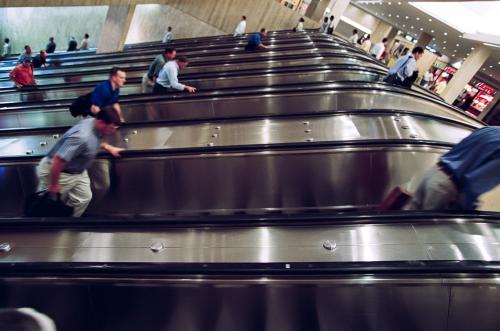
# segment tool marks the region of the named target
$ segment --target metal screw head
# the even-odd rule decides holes
[[[34,151],[32,150],[27,150],[26,153],[28,155],[30,155],[34,153]]]
[[[215,144],[211,142],[206,145],[209,146],[209,147],[214,145]]]
[[[155,242],[150,245],[151,252],[152,251],[156,253],[157,253],[161,251],[165,248],[162,242]]]
[[[407,125],[402,125],[401,128],[407,130],[405,129],[409,129],[409,126]]]
[[[413,133],[413,134],[408,135],[410,136],[410,138],[415,139],[419,137],[418,135]]]
[[[9,243],[0,243],[0,252],[9,252],[11,249],[11,247]]]
[[[137,130],[133,130],[132,133],[134,135],[135,135],[139,132]]]
[[[123,140],[124,142],[128,142],[129,140],[129,138],[124,138]]]
[[[221,130],[221,127],[220,126],[216,126],[215,129],[216,130]]]
[[[396,117],[395,116],[394,121],[400,121],[401,120],[400,117]]]
[[[54,134],[53,137],[53,139],[58,139],[59,138],[59,134]]]
[[[305,121],[304,120],[303,125],[309,125],[310,122],[309,121]]]
[[[41,141],[40,144],[40,146],[46,146],[47,144],[47,142],[45,141]]]
[[[332,251],[336,249],[337,245],[335,241],[331,240],[327,240],[323,242],[323,247],[324,249]]]
[[[219,136],[218,135],[217,133],[213,133],[215,134],[210,135],[215,138]]]
[[[315,140],[312,138],[307,138],[306,141],[308,142],[312,142]]]

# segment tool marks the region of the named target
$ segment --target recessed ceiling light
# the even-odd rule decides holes
[[[419,21],[421,19],[418,17],[416,17],[416,20]]]
[[[399,18],[399,15],[396,15],[396,18]]]
[[[469,56],[470,54],[471,53],[467,53],[466,56]]]
[[[411,26],[411,29],[414,29],[414,26]]]
[[[430,18],[427,20],[430,22],[432,22],[432,19]]]
[[[450,56],[455,57],[455,55],[453,54]]]
[[[431,29],[431,33],[434,33],[436,31],[432,30]]]
[[[423,31],[423,28],[418,29],[421,31]]]
[[[490,64],[489,68],[493,68],[492,64],[491,66]]]
[[[497,63],[500,64],[500,61]]]
[[[403,24],[402,27],[406,27],[407,26]]]
[[[457,44],[455,45],[458,47],[461,45]]]
[[[472,47],[469,49],[473,50],[476,48]]]
[[[446,42],[448,41],[443,41],[444,44],[448,43]]]
[[[388,5],[391,5],[393,3],[389,2],[388,1]]]
[[[445,36],[449,34],[446,32],[443,33]]]
[[[460,36],[459,34],[459,38],[462,38],[461,34]]]
[[[401,2],[396,3],[399,5],[401,5]]]
[[[492,77],[492,74],[488,75],[491,77]]]
[[[445,47],[441,48],[444,50],[447,48]]]
[[[409,17],[407,16],[405,16],[405,19],[409,19]]]
[[[456,52],[456,50],[453,50],[453,52]]]
[[[483,71],[487,70],[485,69],[487,68],[482,68]]]
[[[389,14],[388,13],[388,17],[391,17],[393,15]]]

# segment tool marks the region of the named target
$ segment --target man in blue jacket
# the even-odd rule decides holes
[[[425,173],[419,184],[408,209],[413,210],[475,210],[478,205],[478,197],[491,190],[500,183],[500,126],[484,127],[477,130],[453,147],[449,152],[442,156],[437,164]]]
[[[107,106],[112,106],[117,110],[123,122],[123,119],[121,109],[118,102],[119,101],[120,87],[124,86],[126,79],[126,75],[124,70],[118,67],[113,67],[110,73],[110,79],[98,84],[90,96],[90,115],[95,117],[98,112],[103,108]]]
[[[267,35],[267,30],[263,27],[260,31],[250,35],[247,40],[247,45],[245,46],[245,50],[253,50],[266,49],[269,47],[262,43],[262,38],[266,37]]]

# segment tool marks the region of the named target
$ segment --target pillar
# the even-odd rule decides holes
[[[433,36],[425,32],[421,32],[418,39],[416,43],[416,46],[419,46],[425,49],[426,46],[432,41],[433,37]]]
[[[123,50],[125,42],[135,9],[135,5],[112,5],[114,6],[109,6],[97,49],[97,53],[103,53],[119,51]]]
[[[460,68],[455,74],[448,84],[442,95],[443,98],[447,103],[452,104],[454,101],[462,91],[465,86],[474,76],[477,73],[488,58],[492,51],[482,45],[473,50],[470,54],[466,59]]]
[[[386,36],[387,40],[388,38],[388,43],[387,43],[389,50],[395,38],[396,37],[399,30],[398,28],[394,27],[392,27]]]
[[[340,19],[343,15],[347,8],[350,2],[350,0],[331,0],[330,4],[328,6],[330,9],[328,16],[334,15],[334,27],[336,28],[340,21]]]
[[[305,16],[315,21],[320,22],[322,19],[326,8],[329,3],[329,0],[312,0],[309,4],[305,13]]]

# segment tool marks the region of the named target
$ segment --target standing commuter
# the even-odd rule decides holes
[[[168,61],[161,70],[157,79],[154,86],[153,91],[156,94],[161,94],[170,92],[187,91],[190,93],[196,92],[196,88],[183,84],[179,83],[178,79],[178,75],[179,71],[185,69],[188,64],[188,58],[181,56],[177,57],[175,61]]]
[[[33,57],[33,64],[34,68],[40,68],[43,66],[47,66],[46,61],[47,56],[47,52],[45,50],[41,50],[39,54]]]
[[[92,198],[92,192],[90,186],[90,180],[87,171],[101,148],[115,157],[119,157],[122,149],[102,141],[104,136],[113,134],[120,124],[120,117],[116,108],[111,106],[106,106],[97,113],[96,118],[89,118],[81,121],[68,130],[57,142],[45,157],[40,161],[37,171],[39,181],[38,192],[47,189],[52,199],[57,200],[59,195],[63,202],[74,209],[73,217],[80,217],[84,212]]]
[[[21,64],[23,63],[25,59],[29,59],[31,63],[32,59],[32,51],[30,46],[29,45],[25,45],[24,47],[25,51],[23,54],[21,54],[18,60],[18,63]]]
[[[268,49],[268,46],[266,46],[262,43],[261,39],[267,36],[267,30],[263,27],[260,31],[250,35],[247,40],[247,45],[245,46],[245,50],[253,50],[264,49]]]
[[[172,28],[173,27],[169,26],[166,33],[165,34],[162,40],[163,43],[169,43],[171,42],[173,38]]]
[[[10,39],[9,38],[5,38],[4,40],[4,44],[2,50],[2,55],[5,57],[11,54],[12,52],[12,48],[10,43]]]
[[[86,33],[84,36],[84,40],[83,38],[81,42],[80,50],[88,50],[90,46],[89,34]]]
[[[388,39],[387,38],[383,38],[381,42],[375,44],[372,48],[370,52],[372,56],[376,58],[377,60],[381,60],[382,58],[382,54],[384,53],[387,43]]]
[[[420,86],[427,88],[432,84],[434,78],[433,74],[433,70],[431,66],[427,72],[425,72],[420,82]]]
[[[34,78],[34,74],[32,62],[31,63],[31,58],[25,58],[22,64],[17,65],[10,73],[10,78],[15,84],[16,88],[32,87],[36,86],[36,82]]]
[[[164,52],[156,57],[149,67],[149,70],[144,75],[142,79],[142,93],[151,93],[160,72],[164,66],[167,61],[171,61],[175,59],[176,55],[176,50],[173,48],[165,48]]]
[[[244,35],[246,30],[246,16],[242,16],[242,18],[241,20],[235,29],[234,35],[233,36],[235,37]]]
[[[327,34],[333,34],[334,28],[335,28],[334,25],[334,15],[331,15],[329,21],[328,29],[327,30]]]
[[[356,29],[354,29],[352,35],[348,40],[351,44],[355,45],[357,42],[359,37],[358,34],[358,30]]]
[[[416,63],[422,56],[424,52],[422,47],[417,46],[413,50],[411,55],[402,56],[398,59],[390,69],[387,76],[384,80],[386,82],[398,85],[407,87],[411,87],[417,76],[418,72],[416,69]]]
[[[96,116],[105,106],[113,106],[117,111],[123,122],[121,108],[118,102],[119,100],[120,88],[125,84],[126,80],[126,76],[125,71],[117,67],[113,67],[110,73],[110,78],[107,80],[98,84],[90,96],[90,116]]]
[[[439,162],[425,173],[421,179],[410,203],[409,210],[475,210],[478,205],[478,197],[492,189],[500,183],[500,126],[479,128],[456,145],[447,153],[440,157]]]
[[[302,32],[304,31],[304,27],[303,25],[305,21],[304,18],[301,17],[299,20],[298,24],[297,25],[294,29],[295,32]]]
[[[46,46],[46,52],[50,54],[50,53],[54,53],[56,48],[56,43],[54,41],[54,37],[50,37],[49,39],[49,43]]]
[[[370,51],[372,43],[371,42],[370,37],[371,39],[370,35],[366,34],[364,38],[363,36],[361,43],[360,44],[360,48],[366,52],[368,53]]]
[[[323,23],[321,25],[319,29],[319,32],[322,33],[327,33],[329,25],[328,17],[324,17]]]
[[[75,37],[73,36],[69,39],[68,47],[67,51],[76,51],[78,48],[78,44]]]

